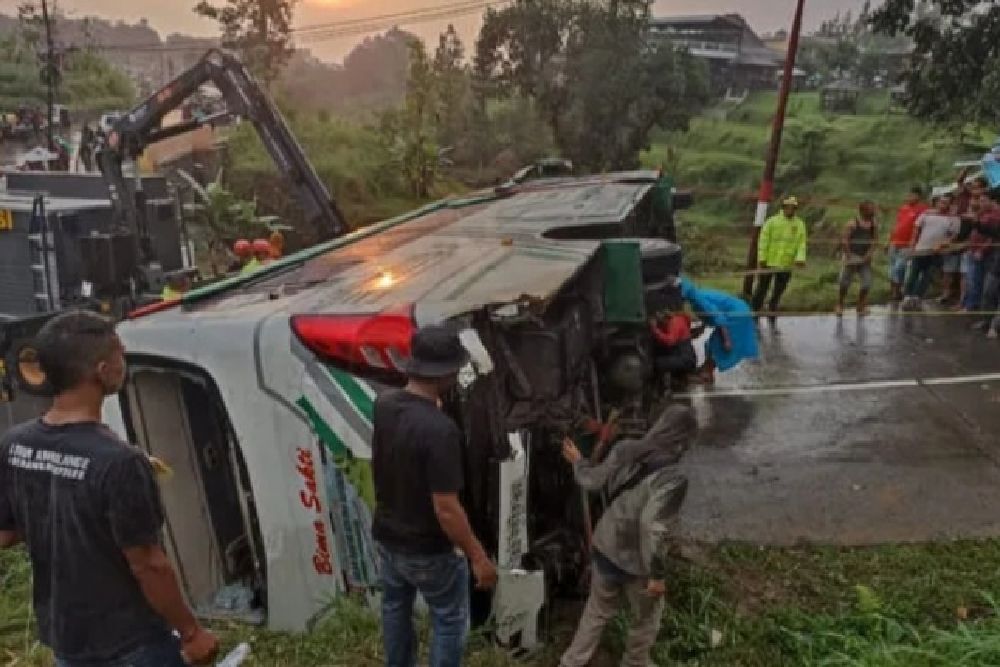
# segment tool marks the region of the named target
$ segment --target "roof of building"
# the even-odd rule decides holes
[[[751,47],[743,47],[739,56],[735,61],[736,64],[751,66],[777,68],[782,66],[784,62],[784,55],[766,47]]]
[[[739,32],[742,36],[740,40],[738,53],[712,52],[698,49],[696,55],[706,58],[728,60],[733,64],[754,67],[780,67],[784,61],[784,54],[767,47],[742,16],[737,14],[707,14],[705,15],[665,16],[652,18],[650,24],[655,28],[677,27],[677,28],[702,26],[717,29],[721,27],[728,31]]]
[[[737,29],[751,29],[743,17],[737,14],[706,14],[702,15],[692,15],[670,16],[653,17],[650,24],[657,25],[704,25],[721,23],[725,23]]]

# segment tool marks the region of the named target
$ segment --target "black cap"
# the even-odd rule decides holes
[[[451,327],[435,325],[418,330],[411,339],[411,358],[406,362],[405,369],[407,374],[414,377],[431,379],[447,377],[456,373],[469,362],[470,356],[462,345],[456,332]]]

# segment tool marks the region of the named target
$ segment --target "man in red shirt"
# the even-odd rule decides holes
[[[675,387],[679,388],[684,386],[689,375],[697,370],[697,356],[692,343],[691,317],[685,312],[663,312],[649,322],[653,336],[657,344],[654,353],[654,365],[657,373],[664,377],[665,388]]]
[[[929,207],[923,199],[923,190],[919,187],[914,187],[907,196],[906,200],[898,211],[896,224],[891,234],[888,246],[890,257],[889,261],[890,269],[891,297],[893,301],[900,301],[902,297],[902,286],[905,281],[909,262],[909,255],[908,251],[912,243],[916,221]]]

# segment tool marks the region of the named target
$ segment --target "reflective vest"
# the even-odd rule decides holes
[[[758,262],[765,263],[768,268],[790,269],[796,262],[806,262],[807,240],[807,233],[804,221],[798,216],[787,218],[782,212],[766,220],[760,235],[758,250]]]
[[[173,301],[181,299],[183,293],[179,291],[175,290],[168,285],[165,285],[161,293],[161,299],[164,301]]]
[[[252,258],[241,268],[240,273],[245,274],[251,273],[261,268],[262,265],[256,258]]]

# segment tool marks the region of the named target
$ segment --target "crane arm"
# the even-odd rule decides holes
[[[307,225],[320,242],[344,235],[349,229],[343,216],[274,103],[241,62],[231,54],[213,48],[201,60],[127,114],[116,124],[97,160],[108,183],[113,205],[123,220],[134,219],[140,242],[140,255],[147,259],[150,252],[144,202],[141,193],[141,180],[137,179],[136,198],[128,197],[122,162],[136,160],[150,144],[218,122],[221,116],[239,116],[251,122],[278,170],[289,180],[295,191]],[[227,113],[161,128],[163,118],[178,107],[204,84],[214,83],[227,103]]]

